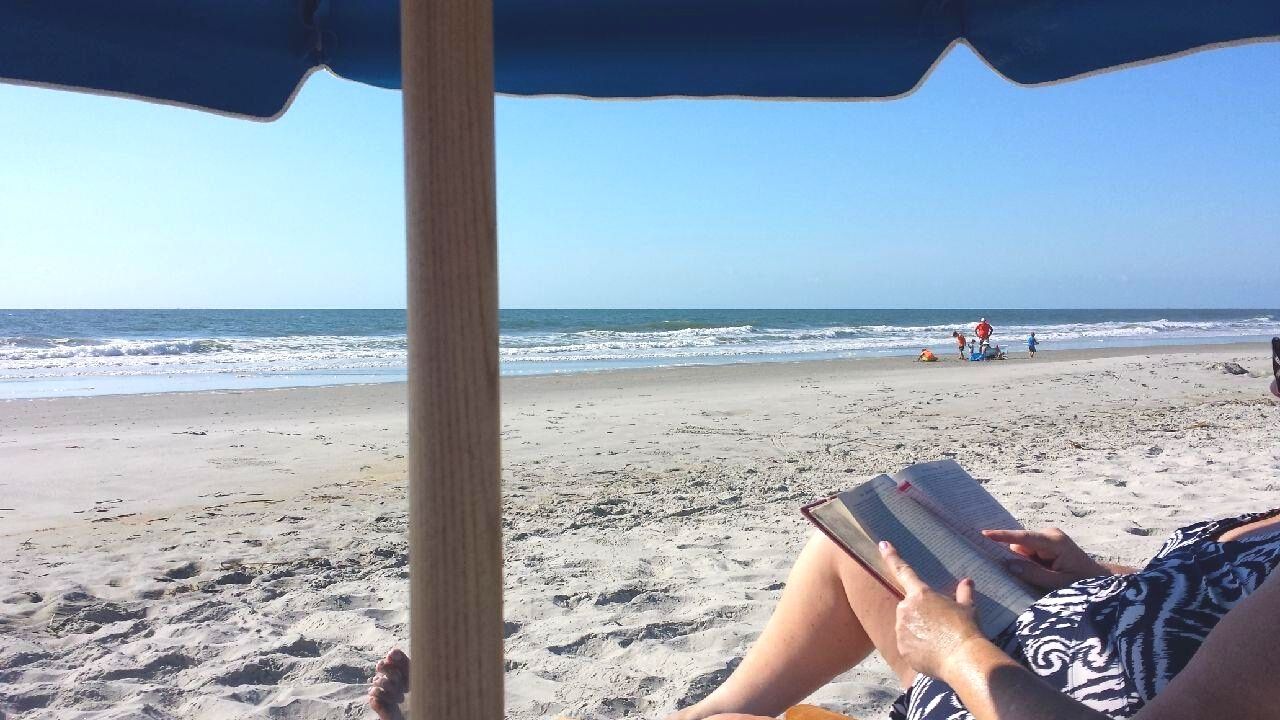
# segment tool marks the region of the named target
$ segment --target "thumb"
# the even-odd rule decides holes
[[[1006,569],[1015,576],[1034,586],[1042,588],[1060,588],[1070,584],[1071,580],[1062,573],[1056,572],[1037,563],[1029,561],[1010,560],[1006,565]]]
[[[957,586],[955,593],[955,599],[958,604],[967,607],[972,607],[974,603],[974,595],[975,585],[973,580],[969,578],[963,578]]]

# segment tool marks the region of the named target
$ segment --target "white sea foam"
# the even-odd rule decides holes
[[[396,370],[404,368],[406,343],[404,335],[293,335],[272,337],[236,337],[123,339],[0,337],[0,381],[88,375],[109,376],[222,373],[266,374]],[[606,366],[612,363],[653,365],[797,357],[830,357],[913,353],[922,347],[950,349],[952,325],[864,325],[777,327],[728,325],[721,327],[634,330],[589,329],[570,332],[507,332],[500,339],[500,357],[507,372],[559,363],[557,369]],[[1220,320],[1170,320],[1166,318],[1138,321],[996,326],[996,342],[1019,348],[1033,331],[1045,348],[1104,346],[1110,344],[1197,342],[1264,337],[1280,333],[1280,321],[1268,315],[1242,319]]]
[[[836,356],[914,352],[922,347],[947,348],[953,341],[950,335],[955,325],[869,325],[789,328],[758,328],[750,326],[647,332],[593,331],[547,335],[527,335],[505,338],[499,355],[506,363],[647,361],[745,358],[756,356]],[[1106,344],[1114,341],[1191,342],[1237,338],[1257,338],[1280,332],[1280,324],[1267,315],[1245,320],[1221,321],[1174,321],[1165,319],[1137,322],[1111,322],[997,327],[996,342],[1020,347],[1029,333],[1036,332],[1038,341],[1051,347],[1055,344],[1075,347]]]
[[[405,360],[405,336],[284,336],[261,338],[152,339],[147,340],[109,339],[91,343],[33,345],[0,341],[0,378],[23,379],[71,375],[141,375],[174,373],[257,372],[309,372],[403,367]]]

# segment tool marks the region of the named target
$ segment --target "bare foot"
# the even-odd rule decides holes
[[[664,720],[773,720],[775,718],[730,712],[725,712],[717,708],[717,702],[712,695],[695,704],[669,714]]]
[[[406,654],[398,649],[393,649],[376,666],[376,673],[372,679],[368,697],[368,704],[381,720],[403,720],[404,716],[399,706],[409,691],[409,673],[410,661]]]
[[[770,717],[736,713],[721,713],[704,716],[700,716],[695,713],[691,715],[684,712],[693,708],[693,706],[667,716],[666,720],[682,720],[686,718],[703,717],[707,720],[776,720],[776,718]]]

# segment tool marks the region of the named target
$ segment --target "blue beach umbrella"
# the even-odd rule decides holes
[[[1263,0],[494,0],[290,0],[0,0],[0,81],[124,96],[264,120],[278,118],[309,73],[323,68],[355,81],[404,90],[409,323],[409,453],[413,717],[498,720],[503,715],[496,245],[493,149],[493,92],[601,97],[721,96],[824,99],[891,98],[912,91],[953,43],[966,42],[998,72],[1014,82],[1035,86],[1230,43],[1280,39],[1280,1]]]
[[[998,72],[1018,84],[1037,85],[1228,43],[1280,37],[1280,2],[1263,0],[497,0],[493,3],[494,81],[497,92],[519,95],[555,94],[594,97],[717,96],[826,99],[887,98],[910,92],[953,43],[966,42]],[[324,68],[349,79],[391,89],[401,86],[399,1],[389,0],[0,0],[0,80],[123,95],[263,119],[278,117],[310,72]]]

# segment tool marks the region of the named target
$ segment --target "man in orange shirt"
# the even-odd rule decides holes
[[[979,341],[980,348],[984,348],[989,345],[989,340],[993,330],[992,326],[987,322],[985,318],[981,318],[979,322],[975,327],[975,333]]]

